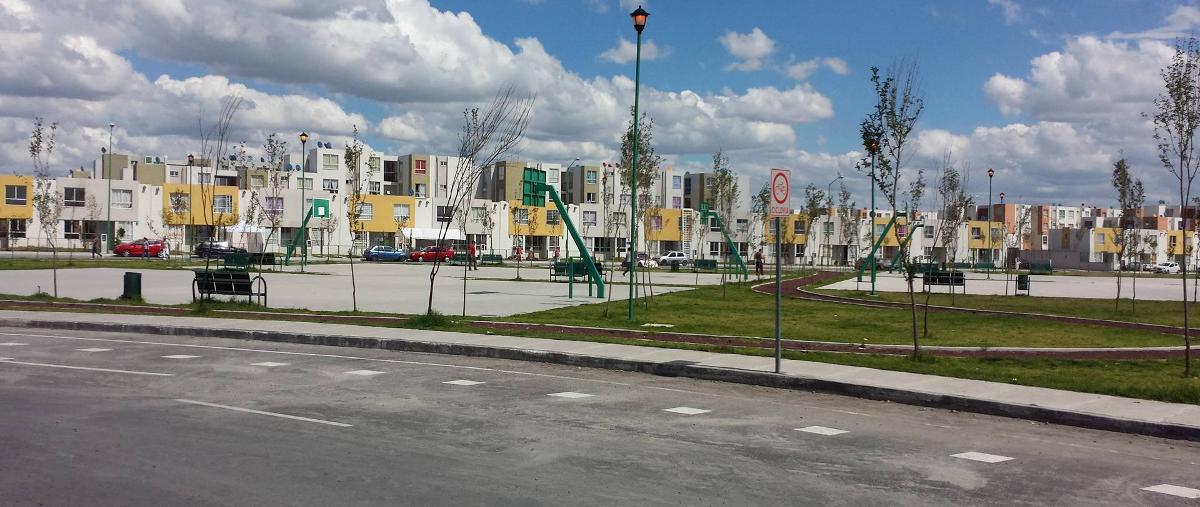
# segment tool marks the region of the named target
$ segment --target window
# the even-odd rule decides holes
[[[924,231],[924,237],[927,239],[933,239],[935,234],[935,228],[927,225],[928,226],[923,227]]]
[[[323,154],[322,159],[322,168],[325,170],[336,170],[339,168],[338,157],[336,154]]]
[[[254,189],[258,189],[262,188],[266,186],[265,176],[261,175],[252,175],[250,181],[251,179],[251,187]]]
[[[125,209],[132,209],[132,190],[126,189],[113,189],[111,196],[112,204],[110,205],[114,208]]]
[[[592,192],[588,192],[585,196],[585,202],[593,204],[597,202],[596,199],[596,193]]]
[[[169,205],[172,212],[187,212],[190,208],[190,198],[189,194],[180,192],[175,192],[170,194],[169,200],[170,198]]]
[[[999,242],[1001,237],[1000,228],[996,227],[990,228],[991,234],[991,240],[994,242]]]
[[[675,189],[681,189],[682,185],[682,177],[680,176],[672,176],[672,188]]]
[[[721,230],[717,217],[709,217],[709,226],[710,232],[720,232]]]
[[[85,189],[78,187],[66,187],[64,190],[64,206],[71,207],[81,207],[85,206]]]
[[[212,181],[212,175],[207,173],[199,173],[199,184],[210,184]]]
[[[300,181],[300,188],[307,190],[313,190],[313,178],[302,178]]]
[[[471,216],[474,222],[482,222],[484,218],[488,215],[487,209],[484,207],[471,207]]]
[[[582,221],[584,226],[597,226],[597,211],[583,211],[582,216]]]
[[[794,222],[794,234],[800,235],[801,234],[805,234],[805,229],[806,225],[804,220],[798,219]]]
[[[373,203],[359,203],[357,206],[357,210],[358,220],[370,220],[374,218]]]
[[[552,170],[547,172],[547,183],[559,183],[559,172],[556,170]]]
[[[378,172],[380,164],[380,157],[370,157],[368,160],[368,166],[369,170],[373,173]]]
[[[529,210],[526,208],[515,208],[514,215],[514,223],[524,225],[529,223]]]
[[[410,209],[408,204],[393,204],[393,213],[392,215],[394,220],[407,220],[410,215]]]
[[[376,195],[380,195],[382,192],[382,182],[371,181],[369,184],[369,194]]]
[[[423,160],[415,160],[414,163],[415,172],[418,174],[427,174],[427,161]]]
[[[73,220],[67,220],[63,222],[63,239],[80,239],[80,235],[82,228],[82,222]]]
[[[437,213],[436,219],[438,223],[439,222],[448,223],[452,221],[453,212],[453,208],[450,206],[437,206],[436,214]]]
[[[28,188],[23,185],[5,185],[5,204],[10,205],[26,205],[28,201],[28,195],[27,197]]]
[[[823,233],[828,236],[832,236],[834,231],[834,226],[833,222],[827,220],[823,224]]]
[[[585,172],[585,180],[586,184],[596,184],[598,179],[597,176],[597,172],[593,170],[590,170]]]
[[[333,193],[337,193],[338,189],[339,183],[337,179],[322,179],[322,189],[329,192]]]
[[[558,225],[560,222],[560,216],[558,210],[546,210],[545,216],[547,225]]]
[[[736,227],[737,231],[745,233],[749,227],[749,223],[748,219],[736,219]]]
[[[682,198],[677,196],[678,197],[672,197],[672,208],[678,209],[682,207]]]
[[[709,255],[714,256],[719,256],[721,252],[721,242],[709,242]]]
[[[426,197],[426,184],[416,184],[414,194],[415,197],[422,198]]]
[[[622,213],[618,212],[613,212],[611,218],[612,222],[619,227],[624,225],[626,216]]]
[[[173,170],[169,172],[171,178],[174,179],[178,179],[180,176],[180,172],[175,170]]]
[[[269,215],[279,215],[283,212],[284,206],[284,201],[283,197],[265,197],[264,202],[264,210]]]
[[[982,237],[982,232],[980,227],[972,227],[971,230],[971,238],[977,240],[981,239]]]
[[[213,212],[218,213],[231,213],[233,209],[232,203],[233,197],[232,195],[215,195],[213,199]]]
[[[1041,238],[1041,243],[1043,247],[1044,248],[1048,246],[1048,235],[1042,235]]]
[[[1100,245],[1105,245],[1105,235],[1102,233],[1097,235],[1097,243]]]
[[[659,216],[652,216],[651,219],[651,225],[652,229],[657,230],[662,230],[663,226],[663,217]]]
[[[26,238],[27,224],[25,219],[11,219],[9,222],[8,235],[12,238]]]

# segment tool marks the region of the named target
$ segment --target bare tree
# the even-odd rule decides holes
[[[201,181],[199,187],[205,223],[208,227],[208,241],[216,238],[216,228],[227,223],[230,214],[217,215],[215,209],[216,171],[224,162],[233,146],[229,141],[234,118],[242,103],[241,95],[232,95],[224,98],[220,112],[212,124],[206,125],[202,112],[198,118],[198,127],[200,138],[200,157],[213,172],[207,182]],[[206,270],[210,268],[211,256],[205,256]]]
[[[621,139],[620,160],[618,167],[619,177],[623,188],[636,193],[638,197],[635,210],[637,216],[631,216],[626,223],[632,228],[644,222],[649,210],[652,206],[650,197],[655,184],[660,174],[659,169],[663,159],[656,151],[653,144],[653,119],[644,111],[638,121],[638,130],[636,139],[637,165],[636,170],[637,188],[633,189],[633,156],[635,149],[634,124],[633,111],[631,107],[629,121]],[[636,254],[639,249],[634,237],[635,243],[627,245],[631,263],[636,263]],[[636,276],[630,278],[629,283],[634,284],[635,298],[641,289]]]
[[[498,92],[487,106],[470,108],[464,111],[464,124],[459,137],[458,163],[447,189],[447,205],[452,213],[461,208],[473,195],[484,170],[518,147],[523,138],[531,116],[534,100],[532,96],[518,97],[515,88],[509,87]],[[430,270],[427,314],[433,314],[433,299],[436,277],[441,266],[440,258],[436,258]],[[444,244],[451,222],[442,222],[437,242],[439,247]]]
[[[1142,181],[1131,176],[1126,158],[1121,158],[1114,165],[1111,182],[1117,194],[1118,205],[1121,210],[1121,218],[1119,222],[1118,230],[1113,239],[1117,252],[1118,269],[1117,276],[1117,292],[1114,304],[1114,311],[1119,310],[1119,304],[1122,286],[1122,273],[1125,269],[1129,256],[1133,249],[1133,245],[1139,241],[1136,228],[1137,214],[1144,202],[1144,191]]]
[[[827,209],[826,204],[827,199],[826,192],[821,190],[815,185],[811,183],[804,188],[804,215],[803,219],[805,224],[806,244],[806,251],[810,257],[814,253],[809,250],[807,246],[811,246],[814,234],[811,228],[818,218],[826,214]]]
[[[937,186],[937,196],[941,207],[939,219],[935,227],[933,251],[937,248],[939,240],[947,252],[946,256],[952,265],[957,247],[958,231],[966,217],[966,209],[971,206],[972,200],[965,191],[966,181],[965,175],[961,175],[954,165],[951,153],[947,151],[943,158],[942,167]],[[928,337],[928,324],[929,302],[933,291],[929,291],[925,299],[923,321],[923,337]],[[954,290],[951,285],[951,298],[954,298]]]
[[[761,235],[764,241],[752,241],[758,247],[762,246],[766,243],[765,238],[766,225],[770,218],[768,217],[770,210],[770,184],[765,181],[758,191],[753,196],[751,200],[751,222],[756,231],[764,231]],[[753,234],[752,237],[759,237],[759,234]]]
[[[493,240],[493,232],[497,224],[494,215],[485,206],[484,212],[477,218],[483,231],[484,231],[487,238],[489,251],[494,247]]]
[[[367,202],[366,195],[366,188],[374,175],[374,165],[368,164],[365,173],[361,168],[362,164],[363,146],[359,140],[357,125],[353,127],[352,141],[345,145],[343,161],[347,169],[347,183],[348,201],[345,212],[351,232],[351,244],[348,251],[352,288],[352,309],[357,313],[356,280],[354,261],[356,256],[354,249],[360,235],[365,234],[363,229],[364,209],[372,204]],[[372,208],[372,217],[375,212]]]
[[[838,201],[837,210],[839,221],[841,238],[845,245],[847,262],[851,258],[849,253],[851,238],[856,236],[857,221],[853,215],[853,210],[856,204],[851,201],[851,194],[845,185],[844,178],[839,183]],[[856,257],[859,252],[855,252]]]
[[[730,161],[720,148],[713,155],[713,170],[708,176],[712,182],[709,195],[711,195],[711,204],[718,214],[722,226],[728,232],[727,224],[723,223],[732,215],[734,206],[740,198],[740,191],[737,175],[730,166]],[[728,260],[730,253],[726,244],[722,242],[723,261],[725,265],[721,272],[722,297],[726,297],[726,290],[725,286],[728,272]]]
[[[285,154],[287,153],[287,142],[274,132],[267,137],[263,147],[264,158],[267,174],[265,180],[266,187],[263,192],[265,204],[263,217],[269,227],[267,236],[264,240],[264,245],[269,245],[281,228],[283,217],[283,203],[282,190],[289,178],[288,173],[284,165]]]
[[[64,204],[62,194],[56,189],[51,169],[50,160],[56,145],[57,122],[51,123],[47,126],[42,117],[36,117],[29,143],[29,152],[33,162],[34,186],[33,207],[38,217],[38,221],[50,247],[52,255],[52,285],[54,297],[58,297],[57,286],[57,255],[56,240],[60,218]]]
[[[1169,64],[1159,72],[1166,88],[1154,101],[1155,114],[1151,117],[1154,128],[1154,138],[1161,163],[1178,182],[1181,215],[1191,196],[1191,186],[1200,167],[1200,160],[1196,156],[1195,134],[1200,124],[1200,43],[1194,36],[1176,43],[1174,56]],[[1191,376],[1191,348],[1187,294],[1187,262],[1181,262],[1183,300],[1184,360],[1184,376]]]

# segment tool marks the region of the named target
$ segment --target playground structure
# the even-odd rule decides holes
[[[709,203],[701,203],[699,211],[700,212],[701,220],[706,221],[710,219],[715,219],[718,227],[726,243],[727,250],[733,258],[736,264],[736,270],[726,263],[725,269],[733,272],[740,271],[744,282],[749,279],[747,266],[740,254],[736,245],[732,240],[724,226],[723,221],[718,213],[710,208]]]

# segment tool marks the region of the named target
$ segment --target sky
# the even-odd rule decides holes
[[[108,144],[111,121],[114,151],[181,159],[199,150],[199,121],[213,121],[225,96],[243,97],[230,137],[257,154],[268,134],[279,133],[298,154],[298,132],[342,147],[357,126],[369,148],[386,153],[454,153],[464,108],[485,104],[499,89],[510,85],[537,98],[526,139],[512,159],[566,163],[577,157],[589,165],[615,161],[633,100],[635,34],[628,13],[640,3],[623,0],[0,0],[0,173],[31,173],[28,140],[35,116],[60,124],[53,163],[61,171],[90,164]],[[855,167],[862,154],[858,125],[872,107],[871,66],[885,68],[902,58],[918,62],[925,109],[911,143],[907,178],[923,169],[931,182],[947,157],[970,174],[969,190],[983,203],[988,195],[986,168],[994,168],[993,193],[1006,192],[1006,202],[1114,205],[1111,164],[1124,155],[1147,186],[1148,201],[1176,201],[1177,182],[1157,160],[1148,113],[1163,85],[1158,71],[1171,59],[1175,39],[1200,29],[1200,7],[1186,2],[1115,0],[1076,2],[1019,0],[775,1],[647,0],[640,2],[650,14],[642,42],[640,109],[653,119],[655,148],[675,171],[706,171],[716,150],[724,150],[735,170],[750,177],[752,195],[773,167],[791,169],[795,196],[810,182],[823,189],[840,174],[859,206],[868,202],[869,178]]]

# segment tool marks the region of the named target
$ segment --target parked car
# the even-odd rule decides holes
[[[658,262],[645,253],[639,252],[637,255],[637,263],[638,267],[658,267]],[[628,264],[627,260],[622,260],[621,265],[622,268],[625,268]]]
[[[1180,267],[1178,263],[1174,262],[1163,262],[1158,264],[1154,268],[1154,272],[1159,273],[1176,274],[1180,272]]]
[[[113,254],[125,257],[165,257],[164,246],[163,241],[144,238],[134,241],[122,243],[117,245],[113,248]]]
[[[658,264],[661,266],[669,266],[674,262],[678,262],[680,266],[687,266],[690,261],[687,254],[681,251],[670,251],[658,258]]]
[[[429,246],[417,251],[413,251],[410,255],[409,260],[417,262],[431,262],[438,261],[445,262],[450,260],[454,254],[454,250],[449,247],[445,247]]]
[[[363,261],[394,261],[401,262],[409,260],[410,254],[409,249],[402,247],[398,249],[391,246],[380,245],[376,245],[367,250],[362,257]]]
[[[219,258],[230,253],[247,253],[246,249],[232,246],[229,241],[206,240],[201,242],[194,248],[193,255],[203,258]]]

